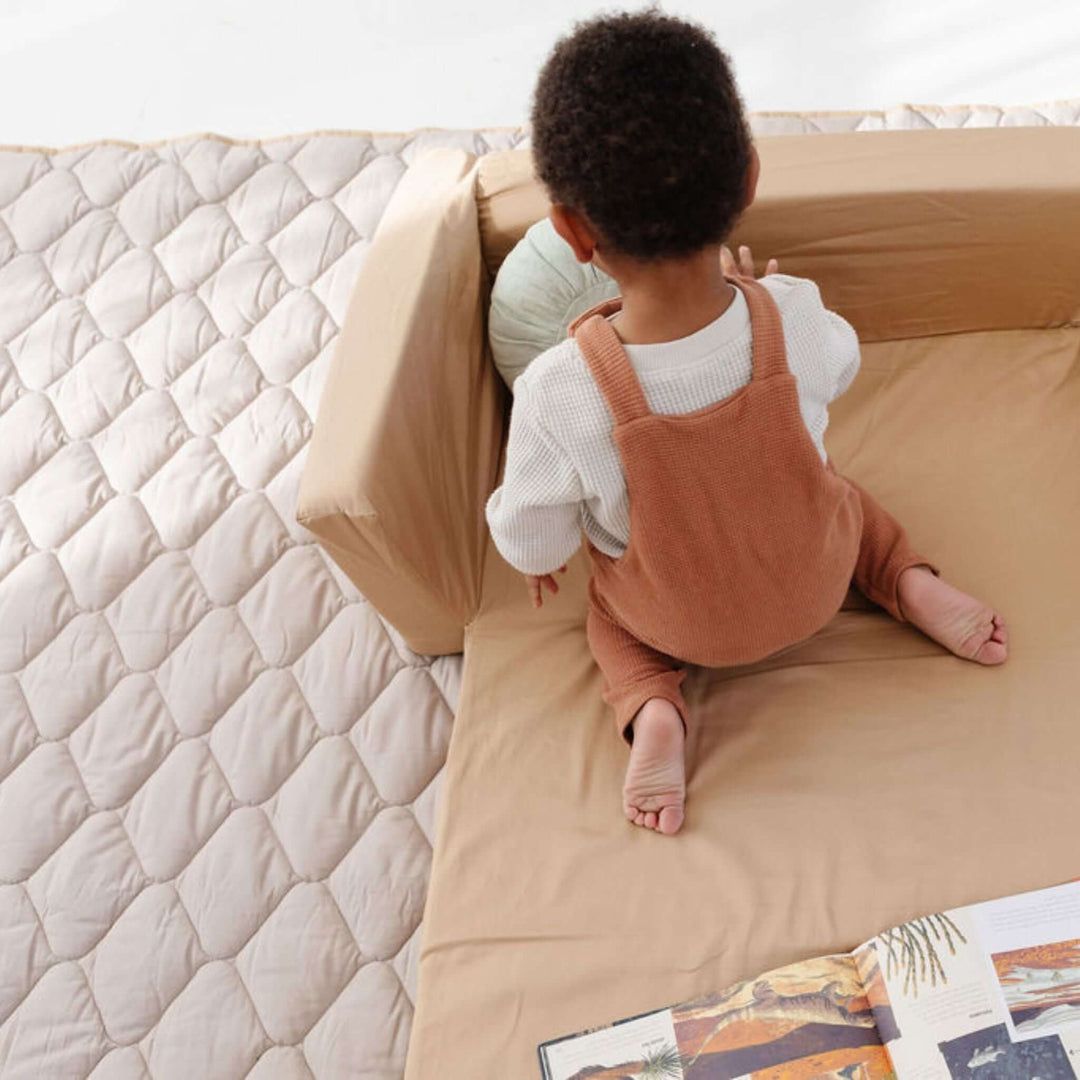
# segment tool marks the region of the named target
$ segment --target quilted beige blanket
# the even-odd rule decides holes
[[[58,150],[16,148],[0,151],[0,1074],[5,1080],[338,1077],[362,1068],[388,1078],[403,1071],[431,851],[435,797],[457,695],[460,659],[417,655],[295,521],[296,494],[322,386],[354,284],[384,210],[413,158],[434,146],[500,149],[516,144],[516,133],[435,132],[389,135],[321,132],[244,144],[208,134],[146,146],[100,143]]]

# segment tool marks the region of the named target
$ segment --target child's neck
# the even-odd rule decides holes
[[[647,344],[665,342],[688,336],[710,324],[725,312],[735,298],[735,290],[722,273],[719,255],[720,247],[716,244],[686,260],[662,262],[655,265],[636,264],[611,268],[623,299],[622,309],[611,323],[624,344]]]

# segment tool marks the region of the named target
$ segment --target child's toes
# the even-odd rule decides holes
[[[657,820],[657,815],[654,811],[650,811],[645,814],[645,821],[644,823],[647,828],[654,829],[656,828]]]
[[[662,809],[659,814],[658,823],[658,828],[662,833],[669,834],[677,832],[683,821],[684,812],[682,807],[674,806],[669,806]]]
[[[982,650],[980,659],[983,664],[992,665],[1003,663],[1007,658],[1006,646],[996,642],[989,642]]]
[[[985,665],[993,665],[1001,663],[1007,658],[1007,648],[1004,643],[995,639],[991,636],[974,652],[973,659]]]

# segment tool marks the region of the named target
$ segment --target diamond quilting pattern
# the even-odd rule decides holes
[[[33,715],[37,733],[44,739],[59,740],[71,735],[104,699],[125,674],[124,662],[111,629],[100,613],[82,613],[72,618],[49,644],[24,668],[21,678],[22,696]],[[64,678],[58,679],[57,672],[63,672]]]
[[[111,493],[106,477],[94,452],[86,442],[75,442],[62,447],[23,484],[13,501],[22,523],[32,542],[40,549],[54,549],[64,542],[106,502]]]
[[[0,1075],[119,1079],[324,1080],[357,1072],[386,1079],[402,1075],[411,1019],[438,790],[460,683],[460,659],[416,656],[293,519],[297,485],[333,346],[373,233],[409,162],[432,146],[454,145],[478,154],[528,145],[528,130],[315,133],[243,144],[207,134],[146,146],[106,143],[60,150],[0,149]],[[757,133],[1080,122],[1080,101],[1024,110],[901,108],[881,113],[753,117]]]
[[[148,671],[157,668],[211,607],[192,568],[187,553],[168,552],[155,559],[104,611],[128,669],[135,671]]]
[[[172,884],[150,883],[128,904],[89,957],[86,965],[88,980],[108,1037],[121,1045],[136,1042],[152,1028],[169,1004],[190,981],[193,974],[205,959],[192,926]],[[154,954],[147,958],[145,945],[148,940],[155,940]]]
[[[31,547],[32,553],[18,563],[0,582],[0,671],[13,672],[23,667],[54,638],[77,612],[64,576],[55,556],[47,552],[34,551]]]
[[[85,956],[106,933],[129,904],[149,882],[139,865],[117,815],[110,813],[96,813],[87,818],[83,824],[45,863],[26,883],[26,892],[40,927],[42,948],[48,935],[48,952],[58,958],[75,959]],[[71,919],[70,911],[79,909],[80,919]]]
[[[5,303],[0,306],[0,340],[8,342],[28,327],[48,309],[61,295],[40,256],[35,253],[16,254],[0,270],[0,295],[5,296]]]
[[[187,549],[219,517],[239,493],[234,475],[221,451],[220,446],[208,438],[193,437],[185,440],[177,451],[141,488],[140,497],[164,545],[171,549]]]
[[[8,352],[6,348],[0,347],[0,415],[7,411],[16,398],[19,392],[19,386],[17,376]],[[0,252],[0,260],[4,253]]]
[[[264,316],[289,289],[289,283],[268,249],[260,244],[245,244],[237,249],[206,282],[199,287],[198,294],[206,305],[222,333],[238,336],[246,333]]]
[[[187,434],[184,429],[182,417],[171,394],[163,389],[146,389],[106,427],[85,443],[80,442],[75,445],[88,445],[93,448],[113,488],[119,492],[134,493],[184,444]],[[153,440],[146,439],[144,433],[151,429],[156,432]]]
[[[18,1080],[51,1074],[58,1077],[85,1077],[110,1046],[84,972],[76,962],[62,961],[50,964],[29,990],[13,1015],[0,1027],[0,1063],[4,1063],[6,1075]],[[38,1062],[48,1062],[47,1071],[34,1067]],[[61,1030],[63,1038],[56,1037]]]
[[[398,953],[420,922],[430,866],[430,849],[424,841],[414,816],[402,807],[393,805],[377,817],[365,834],[328,877],[328,885],[335,898],[340,894],[345,903],[339,903],[362,955],[388,961]],[[351,897],[360,897],[360,905],[346,901]]]
[[[274,667],[262,673],[214,727],[209,739],[209,746],[237,801],[247,804],[261,804],[272,798],[286,778],[290,776],[318,739],[319,733],[308,708],[290,672]]]
[[[103,503],[103,507],[58,550],[57,555],[77,603],[84,609],[98,610],[110,603],[163,548],[141,501],[132,495],[119,495]]]
[[[391,681],[405,666],[379,624],[365,617],[362,609],[350,605],[343,608],[328,626],[320,640],[320,648],[308,650],[293,667],[293,672],[320,729],[326,734],[346,734],[387,689]],[[354,656],[364,656],[367,662],[362,666],[351,662]]]
[[[324,883],[300,882],[289,891],[267,920],[268,933],[255,935],[237,955],[236,968],[244,982],[266,1031],[275,1042],[299,1042],[342,990],[361,962],[359,951]]]
[[[323,377],[370,237],[406,166],[400,151],[411,139],[327,135],[244,145],[204,136],[148,148],[103,145],[50,153],[0,153],[0,670],[0,779],[0,1072],[83,1076],[240,1076],[266,1058],[253,1074],[321,1076],[302,1042],[366,966],[353,931],[383,886],[373,876],[401,860],[417,872],[389,880],[384,917],[408,913],[387,940],[412,941],[426,884],[435,784],[413,809],[382,798],[350,733],[401,673],[454,667],[456,658],[432,661],[398,651],[377,616],[291,517]],[[389,968],[380,979],[395,1021],[392,1068],[401,1071],[412,1004]],[[325,1024],[314,1038],[320,1060],[340,1064],[352,1043]],[[437,774],[446,741],[417,744],[425,778]],[[413,824],[375,830],[375,843],[359,844],[390,810]],[[379,836],[412,847],[393,858],[380,850]],[[349,859],[334,896],[320,883]],[[414,691],[442,700],[432,680],[423,676]],[[520,136],[495,134],[491,147],[511,147]],[[448,133],[443,142],[472,145],[475,135]]]
[[[305,368],[336,333],[336,328],[325,306],[307,289],[297,289],[287,294],[248,336],[248,345],[263,376],[274,384],[287,384]]]
[[[192,292],[182,292],[175,295],[126,338],[124,343],[148,386],[163,388],[169,386],[176,377],[198,359],[210,346],[223,337],[202,300]]]
[[[179,742],[121,811],[123,823],[145,872],[154,880],[168,880],[179,874],[227,816],[234,803],[230,790],[205,741],[200,739],[186,739]]]
[[[202,535],[190,552],[192,563],[210,599],[217,605],[235,604],[269,569],[284,553],[289,545],[289,536],[281,520],[263,493],[254,492],[239,495],[227,509]]]
[[[199,205],[200,199],[189,178],[179,166],[171,163],[163,163],[149,171],[144,177],[128,188],[115,204],[117,220],[133,242],[143,248],[149,248],[172,232],[180,222]]]
[[[4,576],[16,565],[26,558],[33,549],[12,504],[8,502],[0,502],[0,579]]]
[[[296,769],[281,786],[270,807],[271,820],[291,863],[300,875],[311,880],[324,880],[352,845],[357,825],[364,831],[374,821],[383,803],[375,791],[366,770],[357,755],[345,752],[347,741],[344,736],[332,736],[318,740]]]
[[[304,1049],[315,1076],[348,1076],[357,1061],[363,1061],[373,1077],[396,1075],[397,1063],[404,1060],[407,1043],[411,1012],[405,991],[392,968],[382,962],[371,962],[363,965],[305,1039]],[[366,1022],[357,1025],[356,1017],[364,1017]]]
[[[150,250],[139,248],[130,248],[111,263],[86,291],[85,299],[87,309],[104,335],[113,339],[121,338],[141,324],[171,295],[172,287],[160,263]]]
[[[1,885],[0,890],[0,946],[9,963],[0,982],[0,1023],[3,1023],[57,959],[48,947],[42,924],[25,888],[20,885]]]
[[[233,468],[239,481],[249,490],[266,488],[288,461],[307,441],[311,434],[312,421],[288,386],[274,386],[266,389],[220,433],[217,442],[220,449],[234,463]]]
[[[273,911],[298,878],[274,833],[265,813],[257,807],[240,807],[232,813],[177,878],[177,890],[194,925],[203,948],[216,959],[234,958],[241,948],[258,930],[269,911]]]
[[[265,663],[233,606],[220,606],[210,611],[166,659],[156,672],[156,682],[166,702],[172,722],[183,736],[205,735],[213,728],[265,668]],[[205,661],[209,655],[217,661],[211,666]]]
[[[70,737],[68,745],[92,804],[103,809],[124,806],[163,761],[179,739],[176,727],[170,721],[167,708],[155,681],[150,675],[137,674],[120,681],[115,690]]]
[[[9,344],[10,354],[25,385],[32,389],[43,389],[68,369],[97,339],[91,322],[82,317],[82,304],[77,298],[59,300],[42,316]]]
[[[45,742],[35,747],[4,781],[0,794],[0,880],[7,882],[22,882],[65,840],[74,832],[89,811],[89,804],[84,787],[67,747],[60,742]]]
[[[265,1050],[272,1044],[233,961],[211,960],[197,967],[191,980],[168,1005],[158,1022],[138,1044],[148,1075],[156,1080],[189,1080],[193,1077],[221,1080],[245,1076]],[[224,1040],[207,1039],[206,1032],[229,1032]]]
[[[182,374],[171,386],[171,394],[189,429],[196,434],[211,435],[217,432],[252,401],[264,387],[265,381],[259,368],[249,355],[241,342],[233,338],[224,338]]]
[[[432,779],[431,762],[444,759],[449,741],[452,714],[446,701],[433,686],[427,672],[406,666],[352,728],[350,737],[371,774],[380,795],[392,804],[408,804],[415,800]],[[401,716],[408,716],[407,723],[401,723]],[[417,752],[419,747],[424,747],[424,753]]]
[[[34,747],[39,733],[31,719],[27,701],[14,676],[0,675],[0,780],[9,775]]]
[[[104,341],[90,347],[72,370],[49,387],[49,394],[59,419],[59,425],[70,439],[88,438],[100,431],[120,414],[141,391],[140,377],[127,349],[121,343]]]
[[[16,396],[12,404],[0,417],[0,445],[4,448],[0,463],[0,488],[9,496],[61,447],[65,434],[47,398],[42,394],[25,392]],[[12,382],[17,384],[17,376],[12,376]]]
[[[10,204],[4,212],[4,220],[16,244],[24,251],[42,251],[55,241],[87,212],[94,208],[86,198],[76,178],[69,171],[53,169],[47,172],[25,192],[24,196]]]

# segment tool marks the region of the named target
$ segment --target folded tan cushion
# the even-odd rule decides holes
[[[378,227],[355,286],[323,393],[299,493],[297,516],[415,650],[433,655],[461,651],[464,627],[477,608],[486,531],[482,506],[494,483],[503,429],[505,392],[487,353],[484,324],[491,286],[480,257],[474,156],[457,149],[436,149],[419,156],[398,185]]]

